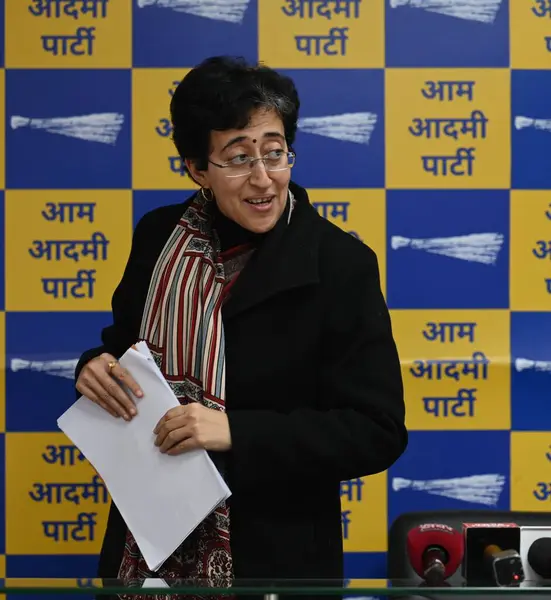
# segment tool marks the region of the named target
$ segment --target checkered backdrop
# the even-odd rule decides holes
[[[4,503],[5,518],[0,519],[0,577],[93,576],[107,515],[107,501],[89,466],[56,428],[56,419],[74,400],[72,370],[82,350],[98,344],[101,328],[110,322],[110,298],[127,258],[133,227],[142,214],[158,205],[179,202],[194,189],[171,142],[168,110],[171,93],[187,70],[209,55],[232,53],[260,60],[294,77],[302,99],[294,179],[308,189],[319,212],[375,249],[403,363],[411,444],[405,454],[386,474],[343,484],[343,523],[348,577],[384,577],[388,526],[400,512],[422,509],[485,508],[547,510],[550,498],[551,412],[548,407],[551,366],[551,104],[551,3],[547,0],[487,0],[478,4],[464,0],[210,0],[0,0],[0,31],[6,36],[0,74],[1,145],[0,182],[4,277],[0,277],[2,359],[6,369],[0,373]]]

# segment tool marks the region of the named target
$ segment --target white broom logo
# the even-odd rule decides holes
[[[413,480],[397,477],[392,479],[392,491],[410,490],[417,491],[470,503],[496,507],[506,482],[505,476],[498,474],[485,474],[445,479],[423,480]]]
[[[534,360],[523,358],[517,358],[514,363],[515,365],[515,369],[520,372],[527,370],[533,370],[541,372],[551,373],[551,361],[544,361]]]
[[[348,113],[319,117],[307,117],[299,119],[298,124],[298,128],[304,132],[347,142],[351,142],[361,144],[369,144],[370,139],[377,122],[377,115],[369,112],[359,112],[355,113]]]
[[[239,24],[243,22],[250,0],[137,0],[137,4],[139,8],[154,6],[165,8],[195,16],[201,17],[209,19]]]
[[[496,18],[502,2],[502,0],[390,0],[390,7],[394,9],[407,6],[414,8],[455,18],[492,25]]]
[[[505,240],[503,234],[497,233],[482,233],[459,236],[436,238],[418,239],[396,236],[391,236],[391,246],[394,251],[403,248],[410,248],[470,262],[476,262],[488,265],[495,265],[499,253]]]
[[[516,129],[519,130],[527,128],[532,128],[543,131],[551,132],[551,119],[547,119],[531,118],[523,116],[517,116],[514,121]]]
[[[48,375],[70,379],[74,379],[78,359],[77,359],[42,361],[27,360],[18,358],[15,358],[10,360],[10,367],[13,372],[25,370],[44,373]]]
[[[42,130],[51,133],[92,142],[115,145],[119,134],[124,123],[124,115],[119,113],[100,113],[80,116],[52,118],[31,118],[20,116],[11,116],[10,124],[13,130],[25,127]]]

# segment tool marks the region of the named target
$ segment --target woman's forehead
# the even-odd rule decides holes
[[[241,143],[249,143],[258,144],[270,140],[274,140],[284,141],[284,129],[283,124],[280,118],[277,114],[264,114],[258,115],[253,115],[248,125],[243,129],[233,129],[221,131],[213,131],[211,136],[213,146],[222,150]]]

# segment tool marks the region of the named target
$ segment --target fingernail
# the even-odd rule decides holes
[[[135,408],[133,406],[130,410],[130,414],[134,416],[138,413],[137,412]]]
[[[140,390],[136,390],[135,394],[136,396],[141,398],[143,396],[143,392]]]
[[[124,419],[128,421],[131,420],[130,416],[126,413],[124,413]]]

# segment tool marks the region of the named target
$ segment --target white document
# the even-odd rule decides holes
[[[147,578],[143,581],[142,585],[142,589],[145,588],[167,588],[171,587],[166,583],[166,581],[162,579]]]
[[[162,454],[154,443],[156,437],[153,431],[158,422],[170,408],[178,406],[179,402],[158,368],[145,343],[141,342],[133,349],[129,349],[120,360],[120,364],[130,372],[144,393],[142,398],[133,397],[138,413],[130,422],[112,416],[96,404],[84,397],[79,398],[57,421],[59,427],[89,461],[103,480],[113,500],[133,535],[149,568],[156,572],[202,521],[221,503],[230,496],[231,492],[205,450],[190,451],[177,456]]]

